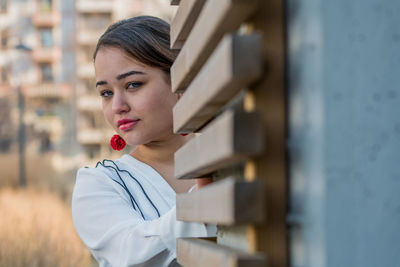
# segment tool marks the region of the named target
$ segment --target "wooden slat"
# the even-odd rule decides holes
[[[252,243],[254,240],[253,236],[254,230],[254,226],[249,224],[245,225],[234,225],[230,226],[218,225],[217,238],[217,244],[224,245],[233,248],[252,253],[256,251]]]
[[[262,254],[251,254],[243,252],[213,243],[213,242],[200,239],[189,238],[177,239],[177,262],[183,266],[194,267],[202,267],[206,266],[219,267],[266,267],[266,257]]]
[[[181,49],[192,28],[200,13],[206,0],[185,0],[179,7],[173,20],[171,24],[170,38],[171,40],[171,49]]]
[[[197,130],[216,114],[219,109],[224,105],[236,94],[242,89],[258,78],[262,72],[262,62],[261,35],[256,34],[250,35],[229,35],[225,36],[212,55],[177,103],[173,109],[174,125],[174,132],[178,133],[183,132],[191,132]]]
[[[170,3],[172,5],[179,5],[180,4],[180,0],[171,0]]]
[[[195,137],[178,150],[175,154],[175,178],[179,179],[192,178],[196,178],[232,164],[247,159],[250,155],[255,155],[261,152],[263,147],[263,129],[258,119],[258,114],[254,113],[236,112],[231,110],[227,110],[205,128],[201,135]]]
[[[177,219],[183,221],[213,223],[223,225],[228,225],[248,223],[259,223],[263,221],[264,217],[265,208],[264,208],[262,188],[258,182],[254,182],[238,181],[232,178],[226,178],[226,179],[216,182],[194,192],[177,195]]]
[[[171,86],[173,92],[180,92],[186,89],[190,82],[197,73],[214,49],[224,34],[239,27],[243,20],[251,14],[256,6],[257,0],[208,0],[205,4],[188,38],[174,63],[171,68]]]

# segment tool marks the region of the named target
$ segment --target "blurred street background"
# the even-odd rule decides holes
[[[101,100],[94,87],[94,72],[92,56],[98,38],[110,24],[121,19],[143,14],[158,16],[170,22],[176,9],[164,0],[0,0],[0,266],[90,266],[94,264],[88,251],[78,238],[73,228],[70,209],[71,194],[77,169],[84,166],[92,166],[101,159],[117,157],[119,153],[113,152],[109,146],[109,139],[113,133],[112,129],[105,123],[101,109]]]

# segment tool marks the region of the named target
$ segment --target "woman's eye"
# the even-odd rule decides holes
[[[142,84],[143,86],[143,82],[131,82],[127,84],[126,89],[137,88],[141,86]]]
[[[108,90],[105,90],[100,92],[100,96],[106,98],[104,97],[108,97],[112,95],[113,94],[112,91]]]

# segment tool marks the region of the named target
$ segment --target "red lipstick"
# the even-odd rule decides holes
[[[129,130],[135,126],[138,123],[139,119],[135,120],[127,119],[122,119],[117,121],[118,125],[118,126],[120,130],[125,131]]]

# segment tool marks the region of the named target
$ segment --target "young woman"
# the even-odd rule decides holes
[[[140,16],[118,22],[108,28],[99,40],[94,55],[94,61],[96,77],[96,89],[102,99],[103,112],[106,119],[116,132],[120,136],[130,145],[135,146],[133,151],[116,160],[106,160],[99,162],[95,168],[81,168],[78,172],[73,194],[72,205],[73,220],[78,234],[91,251],[100,266],[176,266],[176,237],[199,237],[214,236],[216,231],[215,226],[177,221],[175,205],[176,193],[186,192],[196,185],[194,181],[177,181],[173,176],[174,152],[192,137],[173,133],[172,120],[172,109],[180,96],[172,93],[170,87],[170,68],[177,54],[169,48],[169,25],[160,19],[147,16]],[[198,188],[204,185],[199,180]]]

